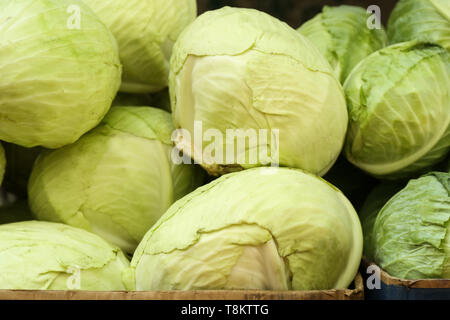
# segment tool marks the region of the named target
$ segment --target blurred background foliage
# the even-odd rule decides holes
[[[198,10],[200,14],[206,11],[220,8],[224,6],[254,8],[268,13],[286,22],[293,28],[297,28],[303,23],[319,13],[324,5],[332,6],[345,5],[354,5],[366,8],[371,5],[378,5],[381,10],[381,20],[385,26],[390,13],[397,2],[396,0],[198,0]]]

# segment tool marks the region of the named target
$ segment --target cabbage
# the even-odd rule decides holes
[[[370,14],[362,8],[354,6],[343,5],[335,7],[324,6],[321,13],[305,23],[297,30],[303,35],[313,42],[328,61],[332,67],[337,78],[343,83],[350,72],[360,61],[373,52],[380,49],[386,45],[387,39],[384,29],[369,29],[366,24]]]
[[[364,59],[353,71],[344,84],[349,112],[350,120],[345,149],[345,154],[350,162],[373,175],[388,178],[401,178],[422,172],[445,158],[450,148],[450,89],[450,54],[444,49],[438,46],[413,42],[407,42],[381,49]]]
[[[371,261],[373,261],[373,238],[372,240],[373,232],[373,226],[377,216],[382,207],[387,203],[389,199],[404,187],[406,185],[401,181],[385,181],[374,187],[367,197],[359,213],[360,220],[361,220],[364,238],[364,256]]]
[[[100,125],[73,144],[57,150],[43,152],[37,159],[32,172],[28,186],[30,207],[38,219],[65,223],[91,231],[99,235],[128,252],[132,252],[149,229],[174,201],[188,193],[201,183],[201,176],[193,165],[175,165],[171,160],[172,145],[171,136],[173,126],[169,113],[158,109],[147,107],[113,107]]]
[[[434,172],[409,182],[407,186],[390,199],[377,215],[373,226],[372,245],[375,261],[392,276],[408,279],[441,278],[450,278],[450,175],[446,173]]]
[[[295,290],[345,288],[351,283],[357,272],[362,254],[362,231],[357,215],[350,203],[341,192],[320,178],[296,169],[263,167],[227,174],[200,188],[173,204],[142,240],[133,257],[130,269],[123,273],[127,289],[148,290],[248,289]]]
[[[396,5],[390,16],[387,29],[389,41],[395,43],[412,40],[416,40],[424,42],[431,42],[439,44],[450,51],[450,1],[446,0],[400,0]]]
[[[124,68],[121,91],[135,93],[157,92],[168,85],[169,61],[174,43],[181,32],[188,24],[194,20],[197,14],[196,0],[117,0],[113,1],[97,0],[84,0],[110,29],[113,33],[117,40],[119,48],[120,58]]]
[[[27,197],[27,187],[28,181],[34,162],[42,150],[40,147],[26,148],[13,144],[7,143],[4,146],[7,164],[6,169],[3,187],[4,189],[22,197]]]
[[[174,46],[169,81],[173,117],[176,127],[184,129],[178,138],[177,145],[204,167],[211,174],[216,175],[251,167],[272,164],[304,169],[317,174],[324,174],[334,163],[342,148],[348,119],[343,91],[328,63],[312,43],[286,24],[264,13],[251,9],[225,7],[204,13],[185,29]],[[227,133],[227,129],[253,132],[256,136],[265,134],[263,130],[267,130],[267,141],[259,137],[240,149]],[[211,128],[226,138],[212,143],[208,136]],[[196,139],[194,131],[196,123],[202,124],[202,135]],[[223,149],[223,155],[208,151],[213,146],[217,150]],[[225,157],[226,153],[234,150],[234,157]],[[252,154],[256,154],[255,161],[251,159]],[[195,139],[204,145],[199,146]]]
[[[121,69],[115,41],[111,33],[83,3],[77,0],[17,0],[13,1],[0,1],[0,139],[26,147],[41,146],[56,148],[75,142],[80,136],[97,125],[107,112],[120,85]],[[80,28],[77,28],[77,12],[79,8]],[[71,13],[72,8],[78,8]]]
[[[2,183],[6,164],[5,153],[1,143],[0,144],[0,186]]]
[[[78,289],[83,290],[108,291],[123,290],[124,288],[121,277],[122,271],[130,264],[120,250],[112,246],[99,237],[84,230],[61,224],[47,222],[29,221],[0,225],[0,289],[52,290],[59,290]]]

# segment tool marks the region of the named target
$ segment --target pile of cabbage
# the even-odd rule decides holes
[[[446,0],[400,0],[385,28],[370,26],[371,12],[352,6],[327,7],[296,30],[271,15],[252,9],[225,7],[197,15],[196,0],[120,0],[112,2],[96,0],[14,0],[0,3],[0,289],[64,290],[314,290],[351,288],[363,254],[394,276],[412,279],[450,277],[450,183],[448,159],[450,148],[450,7]]]

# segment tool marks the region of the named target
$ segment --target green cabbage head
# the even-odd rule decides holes
[[[373,240],[372,238],[373,234],[372,230],[377,216],[382,207],[388,202],[390,198],[403,188],[406,184],[401,180],[399,181],[384,181],[373,188],[367,197],[359,213],[360,220],[361,220],[364,239],[364,255],[369,261],[373,261],[373,251],[374,253],[373,244]]]
[[[116,43],[112,34],[87,6],[77,0],[17,0],[13,1],[0,1],[0,139],[26,147],[41,146],[56,148],[75,142],[79,137],[97,125],[107,112],[120,85],[121,69]]]
[[[403,42],[411,40],[418,40],[424,42],[430,42],[439,44],[450,51],[450,1],[446,0],[400,0],[396,5],[389,18],[387,30],[389,42],[394,43]]]
[[[128,289],[149,290],[255,289],[280,290],[297,290],[346,288],[356,275],[362,252],[362,235],[360,223],[353,207],[340,191],[318,177],[296,169],[261,167],[224,175],[191,193],[174,204],[170,208],[145,236],[133,256],[131,267],[123,274]]]
[[[446,173],[435,172],[410,181],[407,186],[390,199],[377,215],[372,230],[371,245],[375,262],[392,276],[408,279],[441,278],[450,278],[450,175]]]
[[[171,136],[173,129],[170,114],[162,110],[148,107],[113,107],[99,126],[85,135],[75,143],[57,150],[43,152],[35,162],[28,186],[29,199],[31,210],[39,220],[61,222],[91,231],[99,235],[128,252],[132,252],[145,234],[173,202],[196,187],[201,176],[193,165],[175,165],[171,159],[172,145]]]
[[[6,161],[4,149],[2,146],[1,142],[0,145],[0,186],[1,186],[3,179],[5,171]]]
[[[0,225],[0,289],[45,290],[78,290],[111,291],[124,290],[122,279],[122,271],[130,265],[127,259],[119,248],[114,247],[98,236],[83,230],[62,224],[56,223],[36,221],[27,221]]]
[[[176,42],[171,60],[171,70],[169,81],[173,117],[176,127],[185,129],[176,144],[214,175],[256,166],[277,163],[283,166],[298,168],[322,175],[330,168],[338,156],[343,144],[348,118],[343,91],[329,64],[311,42],[286,24],[265,13],[250,9],[224,7],[220,9],[204,13],[185,29]],[[240,148],[228,131],[236,130],[241,130],[246,140],[253,133],[255,137]],[[221,142],[208,135],[213,131],[221,133]],[[196,123],[201,125],[200,136],[196,135]],[[224,156],[231,150],[235,157]],[[219,155],[210,149],[224,151]],[[256,149],[254,162],[250,157]],[[264,129],[269,133],[264,140]],[[277,129],[279,140],[270,138],[276,136]]]
[[[321,13],[318,14],[313,18],[305,23],[297,30],[303,35],[316,45],[316,46],[325,57],[333,68],[335,76],[343,83],[350,72],[360,61],[373,52],[380,49],[386,45],[387,39],[384,29],[368,29],[367,22],[370,14],[365,9],[354,6],[343,5],[335,7],[324,6]]]
[[[90,6],[112,32],[116,38],[119,48],[120,59],[123,65],[123,74],[121,91],[133,93],[145,93],[158,91],[166,87],[168,83],[169,65],[173,45],[181,32],[188,24],[194,20],[197,14],[196,0],[116,0],[112,1],[98,0],[83,0],[86,4]]]
[[[364,59],[351,73],[344,84],[349,112],[350,120],[345,149],[345,154],[350,162],[373,175],[388,178],[396,178],[405,177],[420,172],[444,159],[450,148],[450,54],[440,46],[413,42],[406,42],[381,49]]]

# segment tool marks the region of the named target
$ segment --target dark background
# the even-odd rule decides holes
[[[385,26],[390,13],[397,2],[396,0],[197,0],[199,14],[209,10],[217,9],[225,6],[254,8],[266,12],[286,22],[294,28],[298,28],[302,23],[319,13],[324,5],[332,6],[336,6],[344,4],[360,6],[366,8],[371,5],[378,5],[381,10],[381,17]]]

